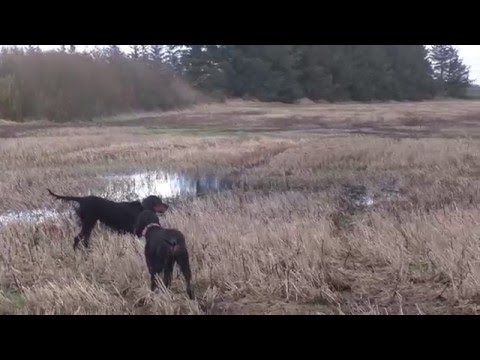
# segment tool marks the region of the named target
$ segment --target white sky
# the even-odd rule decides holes
[[[459,50],[460,57],[461,57],[466,65],[470,66],[470,79],[476,83],[480,85],[480,45],[455,45]],[[85,49],[92,49],[96,46],[103,46],[101,45],[76,45],[78,51],[82,51]],[[43,49],[54,49],[59,47],[61,45],[38,45]],[[124,51],[128,51],[129,45],[119,45]],[[6,45],[0,45],[1,47]]]
[[[460,57],[463,59],[464,64],[470,66],[470,79],[476,83],[480,85],[480,45],[457,45],[459,52]]]

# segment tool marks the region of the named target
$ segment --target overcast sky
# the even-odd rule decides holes
[[[470,78],[478,84],[480,85],[480,45],[456,45],[459,50],[460,55],[466,65],[470,66]],[[78,50],[91,49],[97,45],[76,45]],[[52,49],[57,48],[61,45],[38,45],[43,49]],[[128,50],[129,45],[118,45],[124,50]],[[6,45],[0,45],[1,47]]]
[[[470,66],[470,78],[478,84],[480,85],[480,45],[457,45],[460,55],[463,59],[466,65]]]

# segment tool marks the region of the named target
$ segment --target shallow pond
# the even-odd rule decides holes
[[[183,174],[160,172],[143,172],[134,174],[122,175],[111,175],[103,177],[105,181],[105,188],[99,193],[91,193],[91,195],[95,195],[111,199],[115,201],[131,201],[144,198],[151,194],[159,196],[163,199],[172,199],[182,197],[198,196],[230,189],[232,186],[232,182],[218,176],[212,175],[203,175],[195,176]],[[48,209],[39,209],[7,212],[0,215],[0,225],[15,222],[38,222],[57,217],[63,213],[53,209]]]

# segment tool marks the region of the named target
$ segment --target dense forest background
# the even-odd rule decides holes
[[[20,122],[28,118],[43,118],[55,121],[90,120],[96,117],[134,110],[166,110],[180,108],[207,100],[220,101],[229,98],[239,98],[292,103],[305,98],[315,101],[413,101],[444,97],[466,97],[470,88],[469,69],[462,62],[455,47],[448,45],[435,45],[429,48],[423,45],[132,45],[128,52],[123,52],[118,45],[110,45],[87,52],[78,52],[74,45],[62,45],[58,50],[43,51],[37,46],[3,48],[0,54],[0,117]]]

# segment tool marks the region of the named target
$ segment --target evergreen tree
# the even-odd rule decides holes
[[[131,51],[129,55],[132,59],[136,60],[139,59],[140,55],[140,46],[138,45],[131,45],[130,48]]]
[[[184,46],[180,45],[165,45],[164,50],[164,54],[163,58],[164,62],[168,64],[173,70],[177,74],[183,74],[185,70],[182,61],[182,57],[186,50],[185,50]]]
[[[149,51],[150,59],[156,61],[162,61],[163,53],[163,46],[161,45],[150,45],[149,47]]]
[[[140,58],[144,59],[148,59],[149,57],[149,50],[148,45],[140,45]]]
[[[233,94],[237,96],[245,96],[257,98],[266,101],[280,101],[291,102],[303,96],[303,92],[298,81],[297,60],[297,54],[293,45],[238,45],[228,48],[227,52],[231,60],[231,66],[226,72],[230,78],[228,82],[230,84]]]
[[[140,59],[140,46],[138,45],[131,45],[130,48],[130,53],[129,55],[132,59],[137,60],[139,57]]]
[[[107,58],[108,58],[111,60],[117,60],[123,57],[123,53],[118,45],[110,45],[105,48],[104,52]]]
[[[26,49],[26,53],[30,54],[35,53],[40,53],[41,51],[40,47],[37,45],[38,46],[28,45]]]
[[[467,89],[470,84],[469,75],[469,68],[465,65],[463,63],[458,54],[458,50],[451,45],[435,45],[431,48],[430,55],[430,59],[432,63],[434,80],[436,80],[440,93],[447,96],[460,97],[465,95]]]
[[[432,71],[425,46],[418,45],[220,45],[186,45],[186,49],[179,51],[180,46],[172,46],[178,51],[176,59],[180,59],[178,68],[196,88],[209,92],[222,92],[228,96],[257,98],[258,100],[291,102],[303,96],[316,100],[324,99],[332,101],[350,99],[360,101],[383,100],[393,99],[400,100],[415,100],[431,98],[434,93],[432,78]],[[452,62],[450,68],[462,68],[458,63]]]

